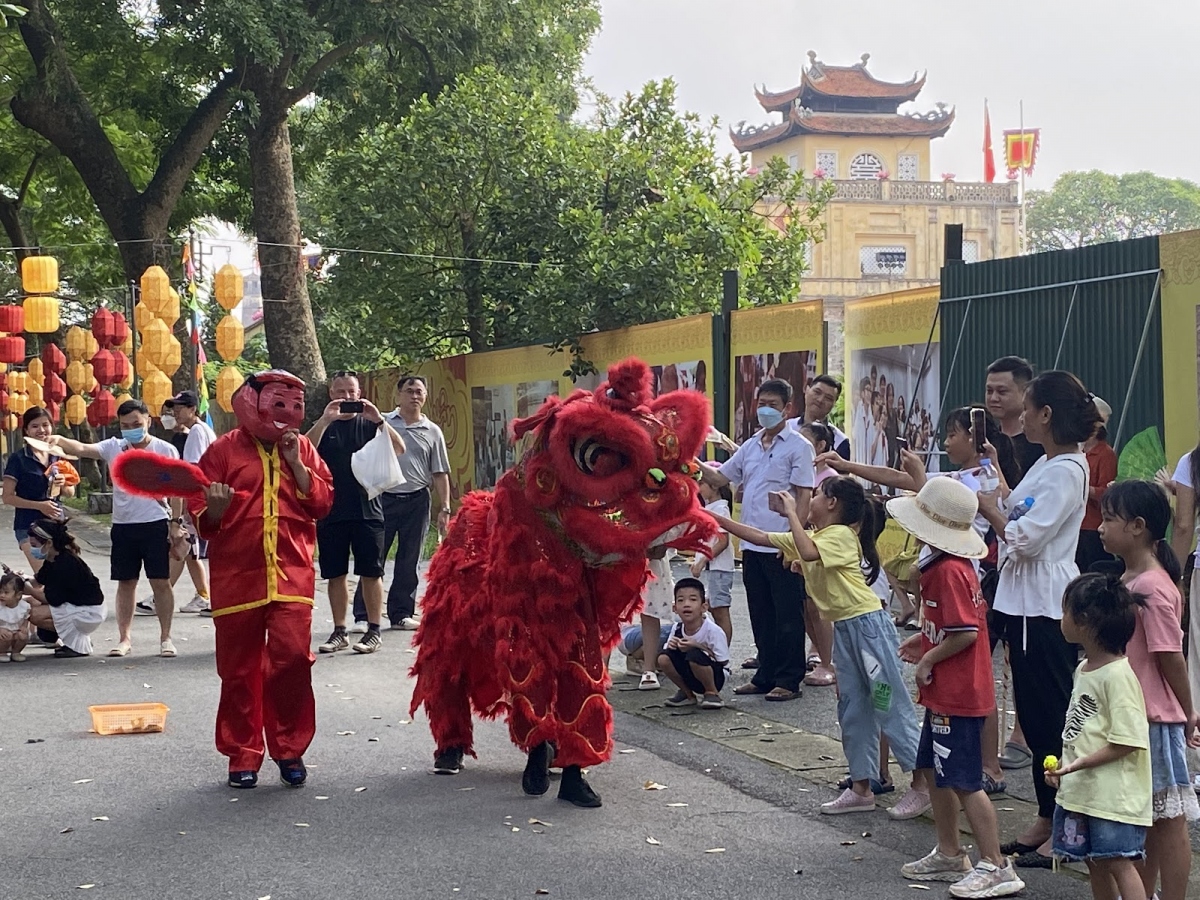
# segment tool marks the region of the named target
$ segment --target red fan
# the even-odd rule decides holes
[[[165,457],[148,451],[132,449],[119,455],[111,468],[111,475],[115,484],[129,493],[153,498],[178,497],[190,500],[205,500],[206,489],[211,482],[196,465],[177,459]]]

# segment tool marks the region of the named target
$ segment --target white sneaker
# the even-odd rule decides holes
[[[157,615],[153,596],[137,602],[135,606],[135,615],[142,616],[153,616]]]
[[[955,883],[961,881],[972,873],[972,866],[966,852],[961,852],[955,856],[945,856],[935,847],[933,851],[921,859],[902,865],[901,876],[912,881],[941,881]]]
[[[405,617],[399,622],[399,630],[414,631],[419,628],[421,621],[420,617],[414,614],[413,616]]]
[[[179,613],[200,613],[210,608],[209,600],[197,594],[188,603],[178,609]]]
[[[652,672],[644,672],[641,677],[638,687],[639,690],[646,691],[656,690],[660,689],[660,682],[656,673]]]
[[[1013,895],[1025,889],[1025,884],[1016,873],[1011,860],[1006,861],[1005,868],[1000,868],[985,860],[980,860],[970,874],[950,886],[949,891],[951,896],[968,900],[986,900]]]
[[[361,634],[366,634],[368,629],[368,623],[365,621],[355,621],[348,629],[348,633]]]

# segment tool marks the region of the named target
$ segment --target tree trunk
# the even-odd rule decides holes
[[[484,305],[482,264],[476,257],[478,243],[474,221],[468,213],[459,213],[459,224],[463,256],[466,260],[462,267],[462,278],[466,307],[468,340],[472,352],[481,352],[491,349],[487,327]]]
[[[0,225],[11,246],[15,247],[15,257],[18,264],[26,257],[32,254],[30,247],[34,245],[20,214],[20,206],[18,202],[0,196]]]
[[[253,196],[253,226],[257,238],[262,277],[264,324],[271,366],[289,370],[308,384],[309,409],[324,408],[326,372],[318,341],[306,280],[306,268],[302,253],[300,227],[287,116],[292,101],[285,86],[272,79],[254,77],[250,85],[258,100],[260,118],[248,136]]]

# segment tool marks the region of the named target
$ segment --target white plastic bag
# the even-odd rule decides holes
[[[405,483],[405,479],[403,475],[387,429],[381,426],[373,439],[352,455],[351,464],[352,471],[356,479],[366,491],[369,499],[373,499],[386,491]]]

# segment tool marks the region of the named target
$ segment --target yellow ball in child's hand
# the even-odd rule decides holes
[[[1059,765],[1059,759],[1054,755],[1047,755],[1043,761],[1043,767],[1045,772],[1053,772],[1057,770]]]

